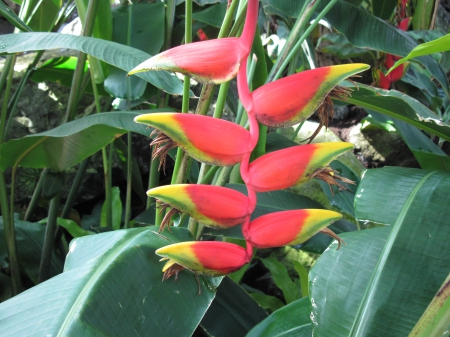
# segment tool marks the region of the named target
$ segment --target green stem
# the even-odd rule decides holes
[[[64,122],[67,122],[73,120],[77,105],[78,105],[78,96],[80,92],[84,70],[85,65],[87,57],[85,53],[80,52],[78,55],[78,58],[72,81],[71,89],[68,100],[68,104],[65,117]],[[96,13],[98,8],[99,0],[90,0],[88,4],[87,13],[84,26],[83,32],[82,36],[91,36],[94,26]]]
[[[43,248],[41,257],[41,261],[39,270],[38,283],[42,283],[48,279],[50,275],[50,267],[53,250],[56,229],[57,227],[57,219],[60,201],[60,192],[58,192],[56,196],[51,199],[50,204],[48,220],[46,226]]]
[[[132,157],[132,133],[128,131],[127,136],[128,146],[127,151],[128,149],[127,171],[127,176],[126,199],[125,216],[124,223],[124,228],[129,228],[130,226],[131,212],[131,203],[132,181],[132,165],[133,163],[131,159]]]
[[[17,295],[21,290],[21,282],[18,257],[14,223],[14,176],[11,184],[11,198],[9,206],[8,203],[8,195],[7,193],[4,172],[0,170],[0,190],[1,206],[3,218],[4,228],[10,268],[10,272],[12,283],[12,291],[13,295]],[[0,134],[0,145],[3,144],[5,136],[5,123],[6,123],[8,103],[11,90],[16,56],[14,54],[9,61],[9,70],[6,64],[5,69],[2,75],[2,87],[6,81],[6,87],[1,115]]]
[[[292,140],[294,141],[298,134],[298,133],[303,125],[305,121],[304,121],[300,123],[299,123],[295,130],[293,135],[291,139]]]
[[[276,71],[270,73],[275,73],[272,78],[270,74],[268,79],[275,80],[281,77],[283,71],[287,65],[292,59],[297,52],[303,42],[310,34],[315,28],[319,22],[328,12],[334,5],[338,0],[331,0],[318,16],[316,17],[314,21],[296,42],[294,46],[290,49],[288,54],[284,60],[280,61],[281,64]]]
[[[5,94],[3,98],[3,103],[1,115],[0,136],[0,144],[3,144],[4,141],[6,136],[6,121],[8,114],[8,103],[10,95],[13,80],[14,68],[15,60],[15,56],[12,60],[12,63],[8,73],[8,80],[6,86]]]
[[[107,148],[105,147],[101,150],[102,154],[102,158],[104,171],[105,197],[105,205],[106,221],[103,223],[105,227],[112,227],[112,211],[111,207],[112,197],[111,188],[109,178],[109,170],[108,159]]]
[[[166,0],[165,29],[165,39],[164,43],[163,50],[167,50],[171,47],[171,43],[172,37],[173,27],[175,16],[176,1],[174,0]]]
[[[46,168],[44,168],[40,176],[39,180],[33,192],[31,199],[24,216],[24,221],[29,221],[33,213],[38,201],[41,194],[43,184],[46,176],[50,169]]]
[[[13,55],[8,55],[5,62],[2,73],[0,77],[0,92],[3,92],[3,89],[5,85],[9,75],[11,67],[13,67],[15,62],[16,56],[16,54],[11,54]]]
[[[278,73],[283,71],[286,65],[285,62],[289,55],[291,50],[298,40],[301,34],[305,28],[316,8],[320,2],[319,0],[314,0],[309,3],[306,1],[291,31],[284,47],[277,59],[276,63],[271,70],[266,83],[271,82],[280,77],[280,75],[277,76]],[[298,49],[298,46],[295,50],[295,53]]]
[[[4,229],[10,269],[10,274],[12,282],[12,295],[14,296],[21,292],[21,282],[17,249],[17,245],[15,235],[15,231],[13,213],[10,212],[8,202],[8,197],[6,187],[5,177],[4,172],[0,170],[0,201],[3,220],[4,225]]]
[[[75,177],[70,190],[62,212],[61,217],[67,219],[69,216],[71,211],[81,184],[82,179],[86,170],[87,165],[90,159],[90,157],[85,159],[80,163],[80,164],[77,170],[77,173]]]
[[[204,176],[202,180],[201,179],[200,184],[207,184],[211,183],[217,171],[219,170],[220,166],[214,166],[210,168]]]

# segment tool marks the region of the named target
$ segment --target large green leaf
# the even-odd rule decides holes
[[[225,277],[218,288],[216,295],[210,307],[203,318],[200,324],[205,331],[211,336],[219,337],[234,336],[243,336],[254,326],[267,317],[267,313],[256,303],[244,289],[228,277]]]
[[[309,297],[305,297],[291,303],[276,311],[263,321],[254,327],[245,337],[275,336],[294,337],[308,337],[312,336],[312,325],[310,319],[310,315],[311,309]]]
[[[128,46],[136,48],[152,55],[156,54],[160,51],[163,44],[164,36],[164,3],[161,2],[157,3],[151,3],[135,4],[128,6],[115,7],[112,12],[113,16],[113,41]],[[127,86],[127,72],[111,65],[109,73],[104,84],[106,89],[112,96],[122,98],[129,98],[134,100],[140,98],[144,93],[147,83],[143,80],[135,76],[128,78],[129,84],[129,92]]]
[[[227,4],[228,3],[224,2],[219,4],[211,6],[201,11],[192,14],[193,19],[207,24],[215,27],[220,28],[226,13],[227,8]]]
[[[75,165],[85,158],[93,154],[112,141],[117,137],[129,131],[137,132],[143,135],[149,135],[149,130],[144,125],[135,123],[133,118],[145,111],[138,112],[113,112],[97,114],[85,117],[62,125],[49,131],[37,134],[30,135],[23,138],[9,141],[0,147],[0,169],[4,170],[8,167],[20,162],[20,165],[25,167],[40,168],[48,167],[56,171],[62,171]],[[150,110],[146,112],[156,112],[162,110]]]
[[[389,225],[384,227],[342,234],[348,245],[337,251],[329,248],[310,271],[310,290],[313,312],[314,332],[315,336],[406,336],[412,329],[445,279],[450,269],[450,256],[447,249],[450,230],[448,219],[450,215],[448,190],[450,186],[450,174],[446,172],[388,167],[386,168],[366,171],[359,186],[355,201],[356,217],[361,221],[368,221]]]
[[[355,47],[366,48],[400,56],[405,56],[419,44],[406,33],[385,22],[381,19],[374,16],[367,11],[357,7],[345,1],[337,1],[331,10],[327,13],[325,17],[328,22],[348,39]],[[302,7],[304,1],[270,0],[263,0],[265,10],[276,9],[269,14],[278,14],[279,11],[292,17],[297,17]],[[448,81],[444,72],[437,62],[431,56],[422,56],[416,60],[423,64],[430,72],[441,84],[448,93]],[[317,11],[323,10],[329,1],[323,1],[317,6]]]
[[[76,36],[54,33],[22,33],[20,34],[8,34],[0,36],[1,53],[13,53],[29,51],[53,49],[65,48],[78,50],[95,57],[105,62],[113,65],[127,72],[131,70],[152,56],[140,50],[113,42],[88,37]],[[171,94],[182,94],[183,91],[181,83],[175,75],[162,71],[150,72],[140,73],[136,75],[149,82],[155,86]]]
[[[198,296],[198,286],[194,275],[187,271],[182,271],[177,282],[172,279],[162,283],[162,265],[154,250],[173,242],[191,240],[188,230],[174,228],[171,233],[165,233],[167,238],[158,235],[154,227],[135,229],[121,230],[79,238],[72,241],[63,273],[5,302],[0,305],[0,324],[3,336],[122,336],[190,336],[202,318],[214,297],[215,292],[208,287],[206,280],[215,287],[220,279],[208,278],[199,278],[202,294]]]
[[[361,84],[355,85],[348,82],[344,82],[340,84],[350,88],[354,91],[346,102],[379,112],[398,119],[413,125],[423,130],[439,136],[450,141],[450,126],[440,120],[438,116],[418,101],[411,97],[395,90],[385,90]]]
[[[19,219],[18,215],[15,215],[14,222],[20,268],[37,285],[38,280],[40,260],[42,252],[45,232],[45,225],[23,221]],[[6,245],[5,247],[6,239],[4,229],[3,218],[0,216],[0,261],[4,261],[7,255]],[[54,276],[62,272],[63,266],[63,261],[53,254],[50,264],[50,276]]]
[[[395,0],[373,0],[372,3],[372,11],[375,16],[379,17],[384,20],[389,20],[393,13],[399,1]]]

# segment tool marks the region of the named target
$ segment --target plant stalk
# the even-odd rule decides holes
[[[285,47],[288,54],[281,63],[277,70],[275,75],[273,75],[273,79],[270,80],[275,80],[281,77],[282,73],[288,64],[292,59],[297,52],[303,42],[310,34],[315,28],[321,19],[328,13],[338,0],[331,0],[318,16],[316,17],[314,21],[296,42],[294,46],[289,50]],[[272,70],[271,73],[272,75]]]
[[[60,201],[60,192],[58,192],[56,196],[52,198],[50,202],[49,215],[46,227],[44,241],[43,249],[41,257],[41,261],[39,270],[38,283],[41,283],[47,280],[50,276],[50,270],[51,260],[52,256],[56,230],[57,226],[57,219]]]
[[[86,62],[87,56],[85,53],[79,52],[76,66],[73,77],[71,89],[68,100],[68,104],[64,121],[64,123],[73,120],[78,102],[78,94],[80,91],[84,70],[84,66]],[[99,0],[90,0],[88,4],[87,13],[83,30],[82,36],[91,36],[94,27],[95,19],[99,3]]]
[[[46,168],[42,170],[39,180],[34,190],[29,204],[25,213],[24,218],[25,221],[29,221],[31,217],[32,213],[33,213],[39,199],[42,189],[43,184],[46,176],[50,169]]]

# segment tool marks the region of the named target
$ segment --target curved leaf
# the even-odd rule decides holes
[[[346,102],[376,111],[398,119],[413,125],[423,130],[439,136],[450,141],[450,126],[440,120],[438,116],[418,101],[411,97],[395,90],[385,90],[365,85],[359,84],[357,86],[344,82],[340,84],[354,90]]]
[[[17,213],[15,214],[14,219],[15,234],[17,243],[18,256],[21,270],[36,284],[38,284],[39,266],[42,253],[45,233],[45,225],[20,220]],[[53,253],[50,262],[50,276],[54,276],[62,272],[64,262]],[[6,258],[6,252],[7,252],[3,218],[0,216],[0,261],[4,261]]]
[[[22,33],[20,34],[12,34],[0,35],[0,39],[1,53],[13,53],[29,51],[65,48],[77,50],[93,56],[105,62],[113,65],[127,72],[131,71],[134,67],[153,56],[138,49],[122,45],[117,43],[94,38],[61,34],[57,33]],[[183,86],[176,76],[163,71],[142,73],[137,75],[157,87],[171,94],[177,94],[181,95],[183,91]]]
[[[62,125],[49,131],[37,134],[30,135],[23,138],[9,141],[0,147],[0,169],[3,170],[18,163],[22,166],[26,167],[39,168],[48,167],[56,171],[62,171],[70,167],[75,165],[85,158],[93,154],[112,141],[117,137],[129,131],[136,132],[148,136],[150,132],[144,125],[140,125],[134,122],[133,118],[146,111],[140,111],[140,113],[134,112],[113,112],[97,114],[85,117]],[[150,110],[149,112],[155,112],[163,110]]]
[[[342,234],[348,245],[337,251],[330,249],[325,252],[310,272],[311,299],[313,306],[314,333],[318,336],[406,336],[413,328],[445,279],[450,269],[450,257],[447,250],[450,233],[448,222],[450,211],[447,206],[449,202],[450,174],[446,172],[390,167],[367,171],[361,180],[355,200],[355,213],[358,220],[377,222],[390,226]]]
[[[390,72],[401,64],[413,58],[431,54],[450,50],[450,33],[444,36],[433,41],[421,44],[416,47],[405,57],[399,60],[389,69],[388,73]]]
[[[304,297],[289,304],[271,314],[271,315],[253,328],[245,337],[275,336],[294,337],[308,337],[312,336],[312,327],[310,319],[310,315],[311,309],[309,297]]]
[[[0,324],[2,328],[2,336],[33,336],[37,335],[68,336],[146,336],[150,333],[156,336],[166,336],[168,332],[175,336],[188,336],[192,334],[216,294],[205,284],[206,280],[215,286],[219,285],[216,279],[199,278],[202,294],[198,296],[198,287],[195,277],[189,271],[182,271],[177,282],[172,279],[161,283],[161,264],[155,250],[173,241],[188,240],[192,238],[187,230],[175,228],[165,238],[157,234],[154,227],[121,230],[79,238],[72,241],[66,263],[64,273],[57,276],[5,302],[0,305]]]
[[[367,11],[357,7],[345,1],[337,1],[333,8],[325,16],[326,20],[349,40],[355,47],[366,48],[400,56],[405,56],[418,45],[411,36],[380,19],[374,16]],[[293,17],[297,17],[303,5],[303,1],[295,1],[265,0],[264,1],[266,11],[266,5],[276,9],[273,14],[277,14],[277,10]],[[436,61],[431,56],[422,56],[416,60],[423,64],[448,93],[449,84],[445,73]],[[323,1],[317,6],[317,11],[322,11],[329,2]]]

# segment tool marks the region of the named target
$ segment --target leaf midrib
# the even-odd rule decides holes
[[[365,318],[368,314],[369,303],[372,302],[375,295],[377,283],[378,284],[389,255],[404,221],[406,215],[409,210],[411,205],[423,184],[434,174],[439,171],[430,172],[420,179],[408,197],[399,213],[399,214],[390,234],[382,251],[373,272],[356,315],[352,327],[348,336],[361,336],[361,330]]]
[[[136,239],[136,237],[143,233],[145,231],[140,231],[129,238],[127,237],[124,238],[122,243],[116,245],[110,249],[106,259],[97,267],[87,283],[86,283],[74,302],[73,303],[56,336],[60,337],[67,336],[66,331],[70,326],[73,321],[73,317],[75,316],[81,305],[85,300],[90,291],[95,283],[104,272],[111,264],[117,257],[119,252],[123,250],[129,243]]]

